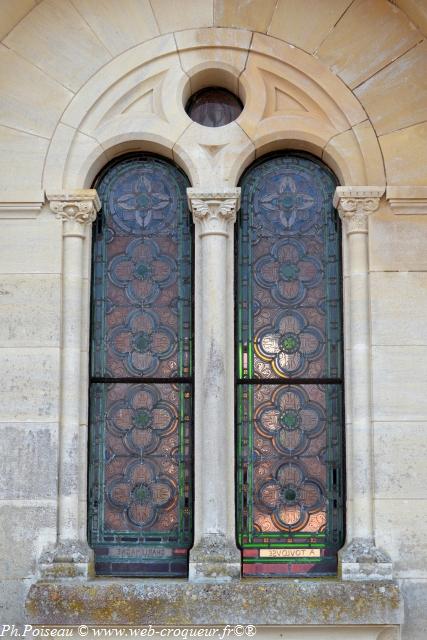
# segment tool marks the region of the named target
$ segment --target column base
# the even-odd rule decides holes
[[[39,564],[40,576],[42,580],[53,580],[66,578],[73,579],[79,578],[86,579],[94,576],[94,569],[93,552],[87,544],[82,542],[69,540],[59,543],[52,548],[45,551],[40,558]]]
[[[387,553],[377,548],[373,539],[367,538],[355,538],[343,548],[339,554],[339,558],[342,572],[342,579],[355,581],[392,580],[392,562]]]
[[[241,555],[234,542],[228,539],[222,534],[207,534],[197,543],[190,552],[189,573],[189,582],[226,582],[240,578],[241,574]]]

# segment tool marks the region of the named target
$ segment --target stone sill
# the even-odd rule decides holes
[[[98,579],[85,581],[69,580],[36,583],[30,589],[26,604],[28,621],[35,624],[129,624],[178,626],[232,624],[286,625],[397,625],[403,622],[403,605],[398,585],[395,581],[373,582],[348,582],[322,579],[318,580],[248,579],[223,583],[190,583],[182,580]]]

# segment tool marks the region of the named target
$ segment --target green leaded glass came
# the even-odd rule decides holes
[[[102,204],[102,210],[95,230],[92,299],[91,388],[89,508],[90,512],[89,538],[96,555],[96,572],[101,575],[160,576],[182,576],[187,574],[188,554],[192,541],[192,247],[190,219],[186,201],[187,178],[167,161],[147,155],[125,157],[103,172],[96,185]]]
[[[343,544],[343,414],[340,237],[339,221],[332,204],[336,181],[334,176],[322,163],[303,154],[292,153],[264,160],[249,169],[242,180],[242,208],[237,230],[237,397],[238,541],[242,551],[244,576],[320,576],[337,574],[337,549]]]

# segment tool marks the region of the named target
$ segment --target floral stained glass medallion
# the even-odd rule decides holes
[[[95,229],[92,304],[90,459],[90,542],[96,552],[96,573],[111,575],[186,575],[188,550],[192,541],[192,362],[191,260],[192,246],[186,199],[187,180],[179,170],[167,162],[151,156],[139,155],[122,159],[104,172],[96,185],[103,205],[100,220]]]
[[[289,154],[262,161],[248,171],[242,180],[242,209],[237,231],[237,414],[238,418],[237,469],[238,537],[243,559],[243,574],[250,576],[320,576],[336,574],[336,555],[343,538],[342,350],[341,315],[340,228],[332,203],[336,182],[330,171],[321,163],[304,155]]]

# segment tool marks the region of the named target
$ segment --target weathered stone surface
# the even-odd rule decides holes
[[[61,257],[62,229],[60,224],[49,213],[49,219],[27,220],[1,220],[2,233],[0,233],[0,273],[13,274],[59,274],[61,269]]]
[[[25,600],[29,589],[31,585],[31,580],[9,580],[2,582],[1,588],[0,607],[0,619],[3,624],[22,624],[25,620]]]
[[[27,615],[30,622],[55,624],[100,623],[105,624],[112,623],[177,625],[237,623],[276,624],[399,624],[402,616],[402,604],[397,584],[393,582],[363,583],[345,583],[337,581],[281,580],[248,580],[223,584],[190,583],[173,580],[158,582],[141,580],[120,582],[99,580],[82,583],[52,583],[40,582],[32,586],[26,604]]]
[[[427,622],[427,581],[403,580],[400,583],[405,602],[405,622],[402,629],[402,640],[425,640],[426,636]]]
[[[413,499],[409,497],[405,499],[375,499],[375,512],[376,542],[381,548],[386,549],[392,559],[395,578],[410,576],[417,578],[425,578],[425,567],[427,563],[427,542],[425,534],[427,526],[427,499]]]
[[[59,346],[60,332],[60,276],[44,274],[40,275],[33,274],[29,275],[0,274],[0,311],[3,317],[0,327],[0,346],[13,347]]]
[[[427,271],[427,251],[425,250],[427,241],[427,216],[399,216],[382,211],[377,212],[370,220],[369,247],[370,271]]]
[[[425,391],[427,387],[427,369],[425,365],[427,358],[427,346],[373,346],[372,351],[373,389],[373,416],[376,421],[404,421],[408,420],[423,421],[427,420],[427,395]]]
[[[57,420],[59,411],[59,370],[60,352],[59,348],[14,348],[0,349],[0,366],[4,382],[0,388],[0,400],[3,421],[37,421],[44,422]]]
[[[373,426],[374,434],[375,494],[377,498],[394,499],[424,499],[427,482],[427,465],[423,463],[427,458],[427,422],[375,422]]]
[[[0,499],[40,499],[56,498],[57,490],[57,439],[58,425],[54,423],[47,424],[39,423],[8,423],[0,422],[0,437],[2,448],[8,454],[3,456],[0,477]]]
[[[55,540],[56,532],[56,505],[54,500],[32,501],[8,500],[10,501],[0,501],[0,574],[3,580],[11,580],[27,578],[34,578],[37,570],[37,561],[43,549]]]
[[[342,576],[343,580],[367,581],[372,580],[392,580],[392,564],[391,559],[387,553],[376,546],[373,539],[359,538],[355,538],[341,550],[340,557]]]

